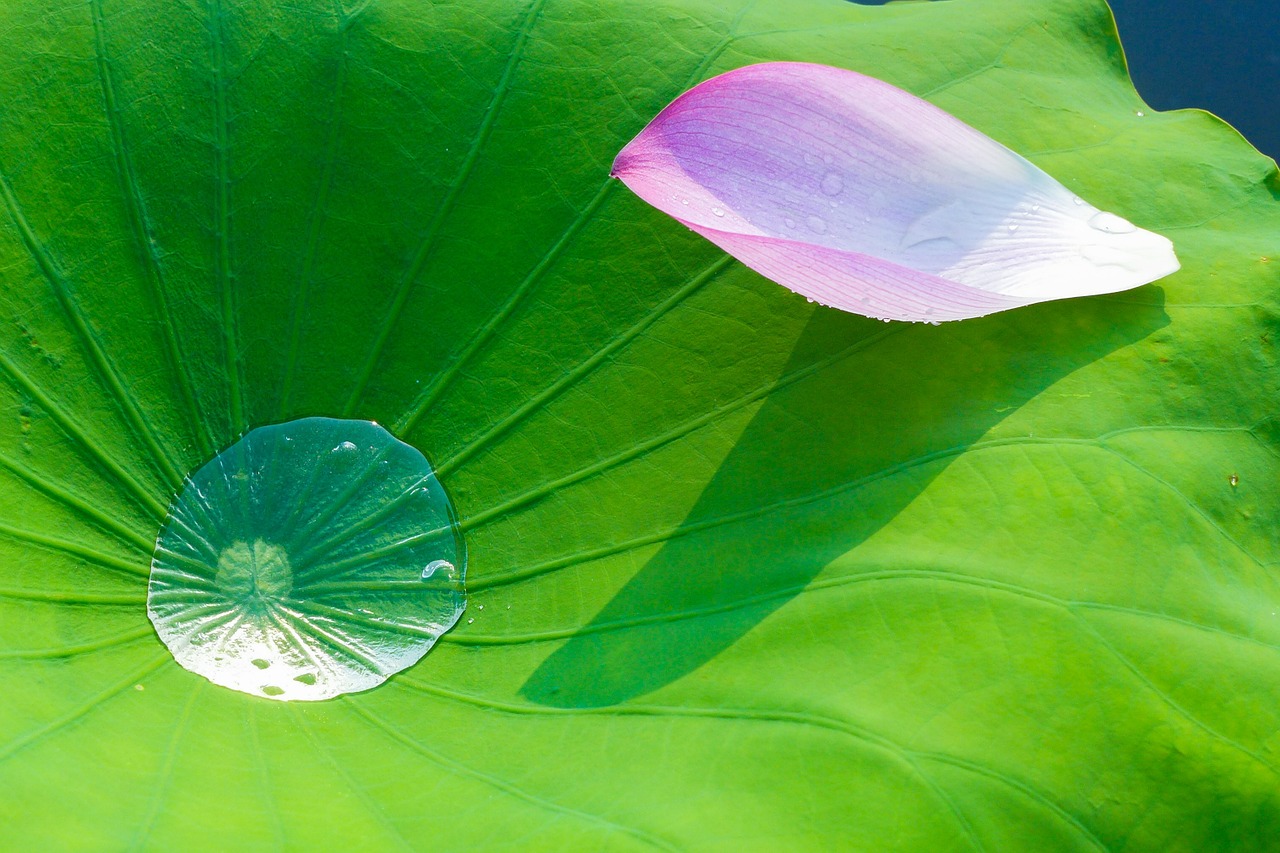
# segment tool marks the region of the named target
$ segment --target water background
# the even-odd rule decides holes
[[[1145,101],[1158,110],[1194,107],[1205,109],[1228,121],[1262,152],[1274,158],[1280,157],[1280,63],[1280,1],[1266,0],[1110,0],[1135,85]]]
[[[1192,107],[1208,110],[1233,125],[1258,149],[1272,158],[1280,158],[1280,59],[1280,0],[1110,0],[1135,86],[1145,101],[1158,111]],[[892,0],[855,0],[866,5],[881,5]]]

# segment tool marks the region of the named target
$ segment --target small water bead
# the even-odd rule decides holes
[[[1114,214],[1105,211],[1095,214],[1089,221],[1089,225],[1096,230],[1110,234],[1127,234],[1136,231],[1136,226],[1124,219]]]
[[[719,207],[713,207],[711,212],[718,217],[722,217],[725,215],[725,211]]]
[[[815,215],[807,217],[806,224],[814,233],[821,234],[827,233],[827,224],[823,219]]]
[[[829,196],[836,196],[840,194],[843,189],[843,181],[841,176],[835,172],[829,172],[823,179],[821,183],[821,188],[824,193]]]
[[[221,686],[277,700],[318,700],[374,687],[422,658],[441,634],[457,622],[464,608],[465,550],[451,505],[424,455],[369,421],[308,418],[252,431],[188,477],[157,540],[148,588],[147,611],[156,631],[179,664]]]

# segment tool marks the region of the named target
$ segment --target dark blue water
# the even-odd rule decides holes
[[[1189,107],[1204,108],[1229,122],[1260,150],[1274,158],[1280,156],[1280,34],[1280,1],[1270,0],[1110,0],[1136,88],[1150,105],[1161,110]]]
[[[1207,110],[1229,122],[1262,152],[1274,158],[1280,157],[1280,31],[1280,0],[1110,0],[1135,86],[1144,99],[1158,111],[1193,107]],[[855,0],[866,5],[882,5],[890,0]]]

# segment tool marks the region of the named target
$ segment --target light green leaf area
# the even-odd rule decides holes
[[[1109,11],[1101,0],[975,0],[865,7],[834,0],[368,0],[364,3],[89,0],[5,4],[0,24],[0,834],[12,849],[477,849],[1242,850],[1272,848],[1280,833],[1280,429],[1277,425],[1280,191],[1275,165],[1203,112],[1153,113],[1132,90]],[[1173,239],[1184,269],[1149,287],[941,326],[886,324],[817,307],[741,267],[606,177],[614,153],[675,95],[710,74],[765,60],[810,60],[868,72],[923,96],[1022,153],[1086,199]],[[469,603],[460,623],[418,664],[374,690],[319,703],[279,703],[219,688],[179,667],[151,629],[144,606],[151,547],[181,480],[251,427],[314,415],[375,420],[430,457],[455,504],[467,539]]]

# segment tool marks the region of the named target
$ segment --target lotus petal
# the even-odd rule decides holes
[[[1128,290],[1167,275],[1180,268],[1170,241],[1088,204],[1023,157],[938,108],[888,83],[850,71],[816,64],[781,62],[743,67],[701,83],[672,102],[618,155],[611,171],[645,201],[673,217],[767,277],[811,299],[847,311],[887,319],[934,321],[966,319],[1043,301]]]

